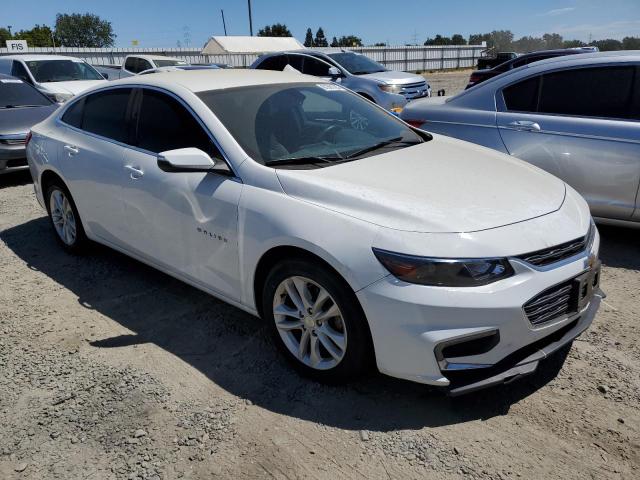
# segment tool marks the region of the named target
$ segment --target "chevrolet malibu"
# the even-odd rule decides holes
[[[26,149],[37,196],[49,215],[55,236],[67,252],[85,252],[93,240],[122,252],[267,321],[277,345],[296,368],[319,381],[342,382],[361,374],[373,363],[385,374],[449,389],[455,395],[532,373],[543,358],[570,342],[590,325],[600,304],[598,248],[600,239],[584,199],[565,183],[535,167],[491,150],[412,128],[389,113],[339,85],[295,73],[263,71],[204,70],[167,72],[117,81],[79,95],[33,129]]]

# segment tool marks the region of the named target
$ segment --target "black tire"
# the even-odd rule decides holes
[[[85,252],[90,242],[86,235],[75,203],[70,193],[65,185],[58,181],[55,181],[48,185],[45,195],[45,202],[51,225],[55,238],[65,251],[72,254],[80,254]],[[58,232],[55,225],[51,209],[51,199],[55,192],[60,192],[67,200],[72,211],[75,222],[75,239],[70,243],[65,242]]]
[[[284,261],[274,266],[267,276],[262,294],[262,311],[275,343],[295,369],[303,375],[319,382],[333,384],[342,384],[361,376],[372,367],[374,356],[372,342],[367,322],[355,295],[347,283],[333,271],[320,263],[309,259],[301,258]],[[280,284],[286,279],[295,276],[306,277],[325,289],[339,308],[347,335],[346,349],[342,358],[337,365],[329,369],[319,370],[305,364],[289,350],[279,333],[273,311],[274,297]]]

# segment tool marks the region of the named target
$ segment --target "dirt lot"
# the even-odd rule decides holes
[[[86,257],[67,256],[56,244],[44,213],[37,205],[28,174],[0,177],[0,436],[0,479],[124,479],[275,478],[454,479],[560,478],[565,479],[640,478],[640,230],[602,228],[603,287],[609,295],[592,328],[577,340],[569,351],[545,362],[537,374],[510,385],[453,400],[425,387],[376,375],[344,388],[321,386],[298,377],[278,356],[261,321],[120,254],[98,246]]]
[[[462,69],[460,70],[456,70],[441,72],[425,72],[423,75],[431,86],[433,95],[436,95],[439,90],[445,89],[445,95],[454,95],[465,89],[468,82],[472,69]]]

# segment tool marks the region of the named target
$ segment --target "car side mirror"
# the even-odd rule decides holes
[[[208,172],[213,170],[216,166],[217,162],[206,153],[199,148],[185,148],[165,151],[158,154],[157,161],[158,167],[165,172]]]
[[[328,72],[331,79],[335,79],[340,77],[342,76],[342,72],[337,67],[333,67],[333,66],[329,68]]]
[[[109,78],[109,77],[108,73],[101,73],[102,77],[106,80],[110,79]]]

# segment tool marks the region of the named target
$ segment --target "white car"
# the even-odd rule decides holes
[[[19,78],[35,87],[54,101],[60,103],[64,102],[87,89],[107,82],[97,70],[82,59],[73,57],[54,55],[37,55],[26,54],[22,55],[0,56],[0,72]]]
[[[264,318],[285,355],[303,372],[321,381],[345,381],[364,371],[372,361],[384,374],[451,389],[455,395],[535,371],[539,361],[580,334],[592,321],[600,304],[598,248],[599,236],[583,198],[563,182],[533,166],[488,149],[414,129],[381,108],[338,85],[295,73],[263,71],[204,70],[161,73],[116,81],[75,98],[33,129],[27,152],[37,197],[48,212],[59,243],[71,253],[85,249],[89,239],[110,246],[250,313]]]

